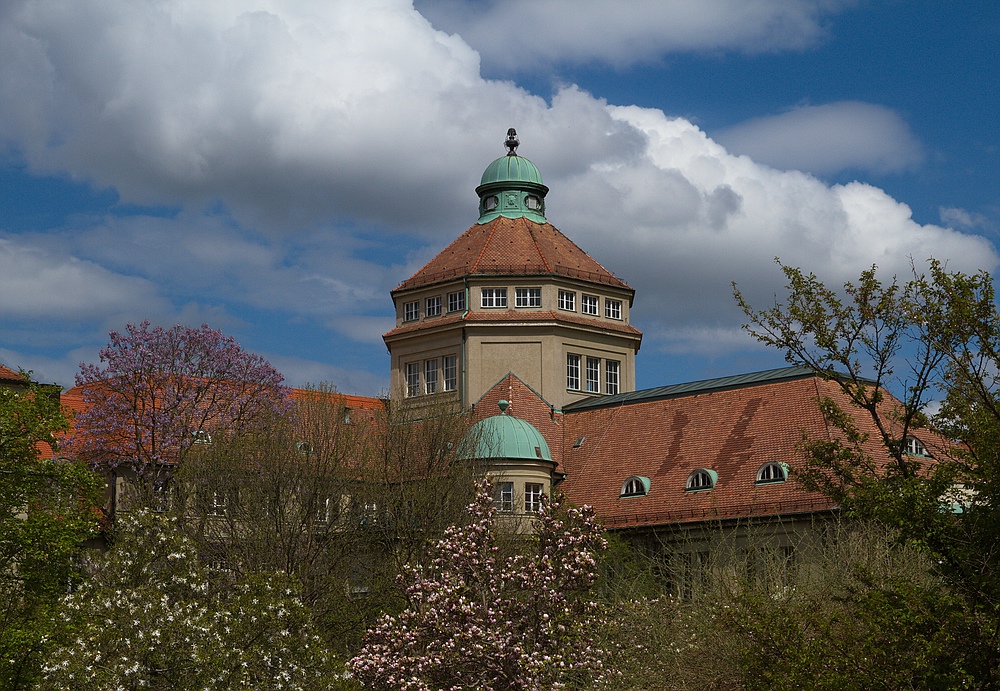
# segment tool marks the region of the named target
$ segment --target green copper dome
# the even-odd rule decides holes
[[[527,159],[516,155],[515,151],[519,143],[515,131],[512,127],[508,132],[506,143],[508,154],[493,161],[485,170],[476,191],[480,198],[480,217],[478,223],[486,223],[500,216],[511,218],[524,217],[540,223],[547,223],[544,213],[544,199],[549,189],[543,184],[541,174],[536,166]]]
[[[472,426],[466,435],[460,455],[466,459],[497,459],[510,460],[553,461],[551,453],[546,441],[539,431],[528,422],[506,414],[507,401],[500,401],[501,414],[484,419]]]

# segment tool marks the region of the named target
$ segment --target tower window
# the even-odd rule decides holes
[[[572,390],[580,390],[580,364],[581,356],[576,354],[567,354],[567,389]]]
[[[466,306],[465,295],[464,291],[459,291],[457,292],[449,293],[447,297],[448,303],[448,311],[451,312],[465,310]]]
[[[560,290],[558,294],[558,303],[559,309],[570,311],[575,311],[575,300],[576,294],[573,292]]]
[[[503,308],[507,307],[507,288],[481,288],[481,307],[486,308]]]
[[[512,513],[514,509],[514,482],[499,482],[494,485],[494,505],[497,512],[502,513]]]
[[[543,485],[540,483],[525,483],[525,513],[536,513],[541,510],[541,502],[543,491]]]
[[[605,364],[606,374],[606,384],[605,393],[612,395],[620,393],[620,361],[606,360]]]
[[[599,297],[585,294],[581,296],[581,311],[583,314],[594,315],[598,315],[599,311]]]
[[[457,388],[457,356],[451,355],[443,357],[444,391],[455,391]]]
[[[427,298],[425,305],[425,316],[429,317],[440,316],[442,307],[442,303],[440,295],[433,297]]]
[[[600,359],[595,357],[586,357],[586,390],[590,393],[600,393]]]
[[[526,207],[530,210],[538,210],[541,206],[541,200],[537,197],[533,195],[528,195],[525,199],[525,203]]]
[[[404,321],[413,321],[419,319],[419,301],[404,303]]]
[[[493,195],[492,196],[486,197],[483,202],[483,206],[485,211],[492,211],[496,209],[498,205],[499,201],[497,196]]]
[[[605,318],[620,320],[622,317],[622,302],[619,300],[609,299],[605,299]]]
[[[541,288],[515,288],[515,307],[521,308],[524,307],[541,307]]]
[[[406,363],[405,368],[405,375],[406,397],[414,397],[420,395],[420,363]]]

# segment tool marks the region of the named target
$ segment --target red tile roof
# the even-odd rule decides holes
[[[499,217],[487,223],[474,225],[450,244],[422,268],[396,288],[392,293],[426,286],[468,275],[557,275],[630,290],[629,286],[606,269],[552,225],[539,223],[520,217],[515,219]]]
[[[563,466],[568,476],[562,488],[574,503],[592,505],[607,528],[686,523],[741,517],[785,515],[835,510],[835,506],[823,494],[804,491],[792,477],[785,483],[755,485],[757,470],[767,462],[787,463],[793,470],[805,461],[798,447],[804,433],[813,438],[829,438],[835,433],[829,429],[817,404],[818,397],[828,396],[850,411],[851,406],[836,384],[817,377],[803,377],[733,387],[709,389],[673,397],[638,398],[608,407],[592,407],[565,411]],[[684,491],[689,475],[701,467],[718,473],[715,488],[703,491]],[[631,476],[649,477],[650,487],[646,496],[620,498],[623,483]],[[876,458],[886,455],[874,440],[878,438],[872,423],[862,415],[856,417],[861,430],[873,432],[870,451]],[[584,438],[577,449],[572,442]]]
[[[20,373],[5,366],[0,363],[0,380],[9,381],[24,382],[28,381]]]

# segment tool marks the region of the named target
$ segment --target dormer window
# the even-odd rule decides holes
[[[638,476],[632,476],[626,480],[623,484],[620,495],[620,498],[645,496],[649,492],[650,483],[649,478]]]
[[[782,483],[786,481],[788,476],[788,467],[785,463],[769,462],[761,466],[756,475],[756,484],[767,484]]]
[[[296,443],[296,449],[299,454],[306,455],[310,454],[314,451],[311,443],[307,441],[300,441]]]
[[[911,456],[930,457],[930,455],[922,442],[916,438],[908,435],[904,440],[904,454]]]
[[[709,469],[701,468],[694,471],[690,474],[686,483],[686,491],[701,491],[713,489],[717,481],[717,473]]]
[[[212,440],[211,436],[209,432],[204,430],[197,430],[192,432],[193,439],[193,443],[198,444],[211,444]]]

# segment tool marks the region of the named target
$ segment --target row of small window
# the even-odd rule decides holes
[[[783,483],[788,479],[788,467],[785,463],[769,462],[762,465],[757,471],[755,484],[759,485]],[[718,476],[715,470],[700,468],[691,472],[686,482],[685,491],[701,491],[713,489],[717,482]],[[639,476],[632,476],[625,480],[621,489],[620,497],[635,497],[648,495],[650,487],[650,478]]]
[[[542,306],[542,288],[514,288],[514,308],[534,308]],[[508,308],[508,289],[503,287],[481,289],[481,308]],[[598,316],[600,312],[600,297],[582,293],[580,303],[580,310],[583,314]],[[622,320],[622,301],[605,297],[604,302],[604,318]],[[447,294],[447,305],[448,313],[466,310],[466,303],[464,290]],[[442,296],[427,297],[424,303],[424,317],[434,317],[442,315]],[[558,308],[565,311],[576,311],[576,292],[560,290],[558,294]],[[420,300],[404,303],[404,322],[415,321],[420,318]]]
[[[451,355],[438,358],[434,358],[405,364],[405,391],[406,397],[414,397],[427,394],[456,391],[458,382],[457,356]]]
[[[567,389],[574,391],[582,390],[591,393],[601,393],[601,358],[569,353],[567,357]],[[620,393],[620,362],[615,360],[604,360],[604,393],[611,395]],[[583,374],[583,388],[581,388],[581,366],[585,367]]]
[[[497,482],[494,486],[494,507],[498,513],[514,513],[515,499],[513,482]],[[524,513],[536,513],[540,511],[544,487],[542,483],[524,483]]]

